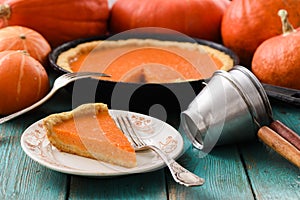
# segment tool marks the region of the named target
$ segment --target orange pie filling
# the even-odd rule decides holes
[[[73,110],[73,111],[56,114],[51,115],[44,119],[43,123],[45,128],[47,131],[47,135],[51,144],[61,151],[99,160],[110,163],[126,167],[136,167],[136,155],[134,150],[130,143],[119,128],[117,126],[111,117],[105,104],[96,103],[94,104],[85,104]]]
[[[217,69],[229,70],[234,64],[230,56],[218,50],[200,44],[153,40],[149,39],[145,40],[129,39],[130,40],[112,41],[98,41],[82,44],[61,54],[57,60],[57,64],[69,71],[75,72],[80,71],[92,71],[103,72],[112,76],[108,79],[112,81],[154,83],[178,82],[189,80],[197,80],[210,77]]]

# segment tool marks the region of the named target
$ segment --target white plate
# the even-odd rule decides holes
[[[109,164],[104,162],[67,153],[61,152],[51,145],[42,126],[42,120],[36,122],[26,129],[22,135],[21,140],[21,146],[25,153],[32,159],[42,165],[53,170],[69,174],[101,177],[121,175],[136,173],[140,173],[152,171],[159,169],[165,166],[165,165],[161,158],[157,156],[157,154],[152,151],[141,151],[137,152],[137,167],[131,168],[127,168]],[[132,121],[138,134],[147,142],[151,142],[159,147],[170,156],[175,159],[180,156],[183,150],[183,140],[179,132],[171,126],[160,120],[149,116],[127,111],[113,110],[109,110],[111,116],[127,115]]]

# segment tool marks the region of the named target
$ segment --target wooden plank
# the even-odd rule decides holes
[[[275,101],[272,101],[272,104],[273,118],[279,120],[292,129],[299,135],[300,135],[300,107],[297,107],[279,102]]]
[[[43,167],[33,161],[25,155],[21,148],[20,141],[21,134],[23,131],[29,124],[25,122],[29,120],[25,118],[19,118],[12,123],[10,122],[0,125],[0,155],[1,159],[0,168],[0,199],[31,199],[29,198],[38,199],[65,199],[66,191],[67,176],[50,170]]]
[[[54,97],[45,104],[40,107],[1,125],[0,126],[0,155],[1,159],[0,166],[0,199],[31,199],[29,198],[38,199],[65,199],[67,191],[68,176],[48,169],[31,160],[23,151],[20,144],[20,139],[23,132],[28,126],[51,113],[69,109],[70,95],[63,91],[59,91]]]
[[[246,167],[256,198],[260,200],[269,199],[279,199],[283,200],[300,199],[300,172],[299,168],[295,167],[282,157],[262,143],[257,141],[240,147],[246,164]],[[299,134],[300,132],[300,108],[281,103],[281,102],[272,101],[273,112],[274,118],[281,121]]]
[[[108,200],[129,199],[138,199],[136,200],[145,199],[154,200],[167,199],[166,190],[165,180],[164,169],[160,169],[160,170],[153,172],[138,174],[134,174],[130,175],[107,178],[89,178],[76,176],[72,176],[71,180],[70,189],[70,199],[74,200],[91,199],[104,199]]]
[[[178,160],[178,162],[201,177],[203,177],[206,181],[203,186],[193,187],[186,187],[176,184],[172,179],[170,173],[168,176],[169,199],[211,199],[215,200],[220,199],[245,199],[249,200],[254,199],[250,185],[248,182],[247,177],[242,164],[237,147],[235,145],[216,147],[210,153],[203,157],[203,153],[191,146],[187,149],[185,154]]]
[[[258,142],[253,142],[242,147],[242,153],[245,159],[246,167],[256,198],[260,200],[278,199],[285,200],[300,199],[300,173],[299,169],[291,164],[275,152],[267,147],[263,144]]]

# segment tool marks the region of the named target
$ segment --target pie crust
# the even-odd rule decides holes
[[[129,141],[117,127],[112,118],[108,117],[108,109],[106,105],[101,103],[91,103],[87,104],[84,104],[71,111],[54,114],[47,117],[43,120],[43,126],[46,131],[49,140],[51,144],[61,151],[86,157],[95,159],[129,168],[134,167],[137,165],[135,152]],[[109,123],[108,126],[103,126],[98,121],[97,115],[106,116],[104,123]],[[113,136],[109,137],[112,132],[105,129],[111,129],[114,131]],[[66,124],[68,123],[72,124],[72,126]]]

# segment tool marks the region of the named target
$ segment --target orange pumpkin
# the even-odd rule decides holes
[[[107,0],[87,0],[89,1],[75,0],[70,1],[62,0],[8,0],[0,0],[0,27],[4,27],[10,25],[19,25],[31,28],[43,35],[53,48],[54,47],[68,41],[76,39],[104,34],[107,32],[107,21],[109,14],[108,4]]]
[[[257,49],[253,57],[252,66],[252,71],[258,78],[262,82],[280,86],[297,89],[300,89],[300,77],[299,79],[300,71],[300,28],[294,30],[287,20],[286,11],[281,10],[278,14],[281,14],[283,25],[283,34],[271,38],[263,42]]]
[[[36,60],[30,56],[23,52],[10,50],[0,52],[0,106],[0,115],[4,115],[13,113],[26,107],[32,104],[40,99],[45,95],[49,88],[49,83],[48,76],[43,66]]]
[[[219,42],[221,41],[220,27],[223,14],[230,3],[230,0],[196,0],[190,1],[174,0],[170,1],[152,0],[153,1],[145,0],[117,0],[113,6],[111,11],[110,32],[117,33],[131,29],[142,27],[160,27],[175,30],[185,34],[189,36]]]
[[[278,9],[286,9],[289,13],[289,18],[292,24],[296,27],[300,26],[300,1],[296,0],[233,0],[223,16],[221,28],[222,37],[224,45],[233,50],[239,57],[242,64],[250,67],[253,55],[257,47],[265,40],[271,37],[281,34],[281,26],[280,21],[277,16]]]
[[[45,64],[47,60],[47,57],[51,50],[51,48],[49,44],[42,35],[35,31],[31,29],[25,27],[19,26],[10,26],[0,29],[0,51],[9,50],[24,50],[29,53],[29,55],[39,61],[43,64]]]

